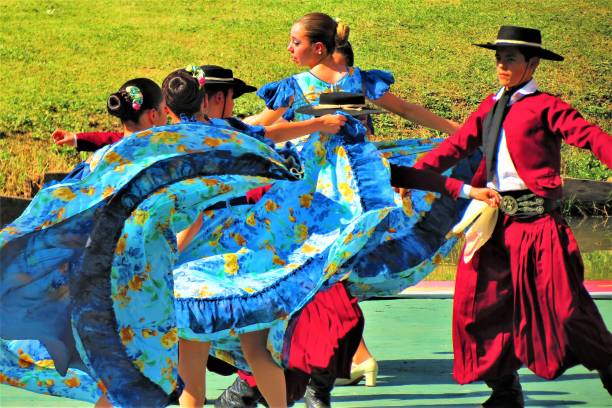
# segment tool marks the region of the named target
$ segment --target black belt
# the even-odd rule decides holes
[[[538,196],[529,190],[520,190],[516,191],[500,192],[502,199],[500,205],[500,210],[505,214],[514,217],[522,218],[538,216],[547,213],[554,211],[558,208],[558,201]]]
[[[206,208],[205,211],[210,210],[215,210],[227,208],[234,206],[244,205],[248,204],[247,197],[245,196],[239,196],[241,197],[236,197],[225,201],[221,201],[214,204]]]

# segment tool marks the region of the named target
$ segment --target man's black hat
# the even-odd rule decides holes
[[[362,93],[337,92],[321,93],[318,105],[305,105],[294,110],[298,113],[316,116],[322,116],[326,114],[333,114],[340,110],[350,115],[355,116],[378,113],[385,113],[385,111],[379,110],[369,106],[366,104],[365,97]]]
[[[231,69],[227,69],[216,65],[203,65],[202,68],[205,74],[206,85],[210,84],[221,85],[225,85],[229,88],[233,88],[233,99],[236,99],[246,93],[256,92],[257,88],[253,86],[248,85],[242,80],[233,77],[233,73]]]
[[[515,26],[510,26],[506,25],[500,27],[497,37],[494,43],[478,44],[472,44],[484,48],[495,50],[501,47],[520,47],[529,48],[534,50],[534,56],[537,56],[543,59],[558,61],[563,61],[564,57],[551,51],[542,48],[541,34],[540,30]]]

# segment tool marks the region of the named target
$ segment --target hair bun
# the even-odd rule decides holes
[[[349,39],[350,29],[349,25],[341,21],[337,21],[336,34],[336,45],[340,46],[345,44],[348,40]]]
[[[123,91],[122,91],[111,94],[107,100],[107,109],[110,114],[117,117],[121,118],[121,120],[125,116],[129,109],[129,104]]]
[[[187,83],[184,78],[180,77],[181,76],[176,76],[169,81],[168,86],[169,90],[170,90],[175,93],[179,93],[184,90],[187,85]]]

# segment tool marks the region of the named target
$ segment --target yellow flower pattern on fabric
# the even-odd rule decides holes
[[[138,209],[133,213],[134,223],[137,225],[141,226],[145,225],[145,224],[149,218],[149,212],[145,210]]]
[[[309,235],[308,230],[308,226],[305,224],[299,224],[295,226],[295,235],[299,243],[303,242],[307,239]]]
[[[21,350],[20,349],[18,353],[19,355],[19,366],[23,368],[27,368],[33,365],[34,363],[33,359],[32,358],[29,354],[25,353]]]
[[[165,145],[177,144],[184,137],[180,133],[174,132],[159,132],[155,134],[150,138],[151,143],[158,144],[167,144]]]
[[[300,196],[300,203],[301,207],[306,208],[310,208],[312,202],[313,196],[312,194],[304,194]]]
[[[72,388],[77,387],[80,385],[80,381],[77,377],[73,377],[71,378],[67,378],[67,379],[63,381],[67,386]]]
[[[71,201],[75,199],[76,198],[76,194],[68,187],[60,187],[53,191],[52,195],[56,198],[57,198],[63,201]]]
[[[224,257],[225,264],[225,268],[224,270],[226,274],[230,275],[234,275],[237,273],[239,269],[238,258],[236,254],[225,254]]]
[[[121,342],[125,345],[127,345],[132,341],[134,337],[134,333],[133,329],[129,326],[128,326],[121,329],[120,330],[120,336]]]
[[[177,329],[173,328],[161,336],[160,340],[162,345],[166,348],[169,348],[173,346],[178,342],[178,338]]]

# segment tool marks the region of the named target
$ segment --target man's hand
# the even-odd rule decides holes
[[[501,201],[501,197],[499,193],[493,189],[487,188],[480,188],[472,187],[469,194],[471,198],[485,202],[487,204],[491,207],[498,207]]]
[[[57,129],[51,134],[52,139],[56,145],[63,145],[65,144],[76,147],[76,135],[69,131],[61,129]]]

